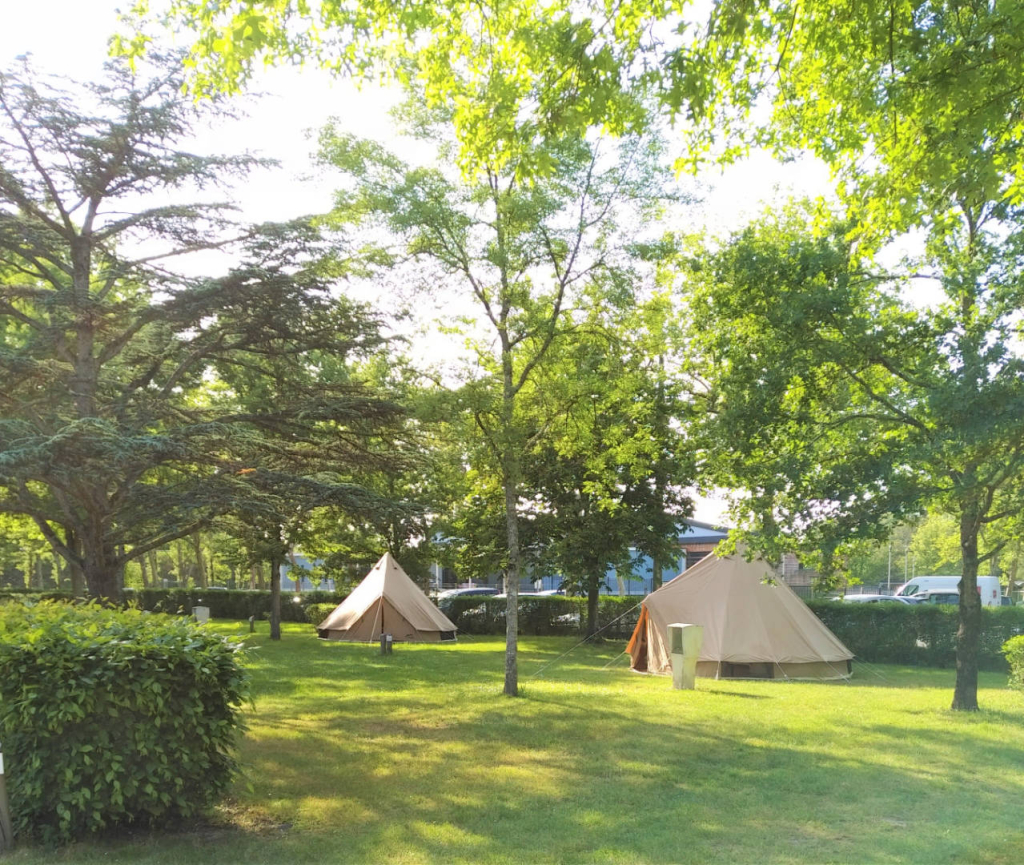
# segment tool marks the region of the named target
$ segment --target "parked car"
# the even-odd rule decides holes
[[[906,597],[901,597],[892,595],[874,594],[865,593],[863,594],[848,594],[843,597],[843,601],[850,602],[867,603],[890,602],[905,604],[912,604],[918,602],[913,599]]]
[[[494,596],[498,594],[498,590],[494,587],[479,586],[447,590],[439,593],[437,597],[438,601],[467,596]]]
[[[959,604],[960,594],[958,590],[942,589],[931,589],[918,593],[915,597],[922,603],[953,605]]]
[[[916,577],[896,589],[897,596],[916,596],[931,590],[935,590],[947,592],[958,590],[961,577],[953,575],[926,575]],[[989,575],[978,575],[977,580],[977,587],[983,606],[1000,606],[1002,594],[1000,582],[998,577]]]

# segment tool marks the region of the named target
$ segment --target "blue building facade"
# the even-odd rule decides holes
[[[666,582],[686,570],[711,552],[717,544],[728,536],[729,530],[693,520],[681,522],[678,543],[679,550],[675,561],[663,563],[662,580]],[[634,560],[630,572],[618,572],[613,568],[609,569],[601,589],[601,594],[645,596],[653,591],[653,560],[648,556],[638,554],[636,550],[631,550]],[[549,575],[530,583],[530,588],[524,585],[523,590],[547,591],[560,589],[563,578],[559,575]]]

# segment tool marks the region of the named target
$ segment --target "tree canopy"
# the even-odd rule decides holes
[[[182,96],[177,57],[145,76],[114,63],[104,83],[78,86],[46,82],[25,67],[0,75],[0,330],[4,337],[0,365],[0,511],[29,515],[52,546],[82,576],[93,595],[116,596],[123,564],[228,512],[275,513],[274,499],[320,484],[330,505],[365,505],[370,497],[355,483],[356,468],[373,462],[402,411],[344,374],[345,361],[374,351],[381,343],[376,321],[367,311],[331,291],[338,267],[317,250],[318,233],[305,223],[245,229],[231,225],[227,208],[214,202],[176,203],[252,166],[251,158],[199,157],[175,147],[195,121],[197,108]],[[168,264],[189,252],[221,246],[231,238],[239,243],[239,263],[222,277],[187,277]]]

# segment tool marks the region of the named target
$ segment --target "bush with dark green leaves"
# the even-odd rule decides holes
[[[524,595],[519,597],[519,633],[533,636],[582,635],[585,631],[587,603],[586,598],[551,595],[545,596]],[[439,607],[456,625],[460,632],[470,634],[505,634],[506,599],[487,596],[462,595],[442,600]],[[600,636],[611,639],[625,639],[630,636],[638,620],[642,598],[638,596],[619,596],[601,595],[598,612]]]
[[[230,782],[237,767],[232,751],[244,727],[241,710],[248,701],[248,678],[241,662],[241,646],[187,619],[127,610],[47,601],[35,604],[9,603],[0,605],[0,735],[16,832],[51,842],[64,842],[106,828],[128,824],[167,825],[196,816],[214,802]]]
[[[1010,669],[1010,686],[1024,691],[1024,635],[1020,635],[1007,640],[1001,647]]]
[[[958,626],[958,606],[952,605],[885,603],[851,603],[839,601],[810,601],[809,606],[818,616],[854,654],[856,658],[867,662],[903,664],[936,667],[954,667],[956,659],[956,634]],[[1009,638],[1024,633],[1024,607],[984,607],[982,611],[982,629],[979,648],[979,668],[988,670],[1005,671],[1006,663],[1002,647]]]
[[[254,615],[257,620],[269,618],[271,604],[271,592],[264,590],[216,590],[196,588],[189,589],[176,588],[172,589],[142,589],[126,591],[125,596],[129,603],[154,612],[187,613],[195,606],[208,606],[211,618],[244,620]],[[305,609],[309,604],[329,603],[335,606],[348,595],[344,592],[309,591],[297,594],[293,592],[281,592],[282,621],[303,623],[309,621]]]
[[[304,607],[307,621],[315,627],[325,620],[339,605],[332,603],[312,603]]]

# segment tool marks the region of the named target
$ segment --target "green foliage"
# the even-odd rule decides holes
[[[581,597],[543,596],[519,596],[518,615],[519,634],[533,636],[584,635],[587,613],[587,599]],[[456,624],[461,634],[504,634],[507,602],[504,598],[489,598],[478,596],[462,596],[444,600],[438,606]],[[606,624],[600,632],[601,637],[613,639],[626,639],[631,635],[639,617],[641,598],[636,596],[618,596],[600,595],[598,610],[600,621]]]
[[[1024,635],[1018,635],[1006,641],[1002,646],[1002,651],[1010,668],[1010,686],[1019,689],[1024,689]]]
[[[233,750],[244,727],[240,711],[248,698],[248,679],[240,661],[240,645],[188,620],[98,607],[45,602],[33,605],[15,603],[0,605],[0,726],[16,832],[36,835],[48,841],[67,841],[109,827],[132,823],[163,825],[199,814],[223,792],[237,770]]]
[[[486,165],[503,169],[510,164],[520,176],[554,175],[554,167],[537,140],[580,136],[599,126],[617,134],[640,126],[647,119],[642,100],[627,82],[624,68],[643,46],[661,46],[647,26],[655,10],[665,11],[664,3],[636,0],[621,14],[567,0],[553,0],[542,5],[526,0],[481,6],[471,0],[395,4],[366,0],[310,4],[302,0],[227,0],[215,4],[199,0],[171,0],[162,19],[193,40],[188,60],[194,89],[206,94],[240,89],[260,61],[282,63],[313,62],[338,73],[375,77],[384,73],[417,90],[420,101],[431,109],[446,111],[459,135],[462,165],[470,170]],[[114,39],[114,52],[138,55],[145,47],[146,38],[128,30]],[[137,0],[135,9],[148,11],[149,0]]]
[[[0,388],[0,511],[28,516],[94,596],[117,597],[125,564],[230,514],[249,554],[283,561],[283,527],[315,507],[329,506],[357,515],[382,509],[381,498],[358,483],[362,467],[383,471],[403,449],[392,434],[403,411],[353,378],[349,365],[373,355],[384,342],[376,316],[335,289],[343,267],[324,248],[321,232],[307,220],[245,228],[231,223],[228,204],[167,204],[170,192],[211,188],[259,164],[250,157],[206,157],[175,149],[206,113],[181,93],[180,57],[154,58],[157,69],[111,64],[102,84],[63,83],[64,91],[28,67],[0,72]],[[230,245],[236,265],[219,278],[185,276],[190,266],[169,270],[164,260]]]
[[[213,591],[200,589],[146,589],[126,593],[129,603],[137,605],[143,610],[167,613],[190,613],[192,607],[200,605],[209,607],[211,618],[244,620],[254,615],[258,621],[268,618],[271,610],[271,595],[270,591],[240,590]],[[346,593],[323,592],[315,591],[300,593],[282,592],[281,612],[283,621],[300,622],[307,621],[306,609],[309,605],[324,604],[335,606],[347,597]]]
[[[958,608],[954,605],[883,603],[853,603],[811,600],[808,606],[859,659],[873,663],[893,663],[948,668],[956,665],[956,635],[958,627]],[[978,660],[980,669],[1006,670],[1002,647],[1008,638],[1024,632],[1024,607],[1003,607],[999,608],[983,608]]]
[[[211,618],[244,620],[254,615],[257,620],[268,619],[271,608],[271,592],[263,590],[234,590],[184,589],[173,588],[125,590],[126,606],[149,612],[190,615],[193,606],[205,606],[209,608]],[[282,621],[303,622],[309,620],[306,611],[309,606],[326,606],[332,609],[348,597],[346,592],[311,591],[302,593],[282,592]],[[70,600],[68,593],[5,589],[0,591],[0,604],[6,601]]]
[[[317,603],[311,603],[303,607],[306,620],[315,627],[325,620],[339,604],[328,602],[319,602]]]

